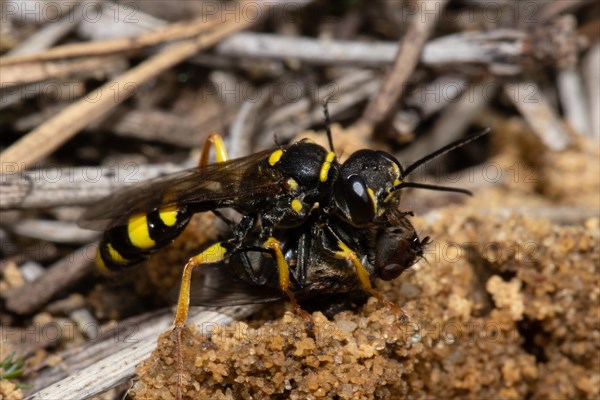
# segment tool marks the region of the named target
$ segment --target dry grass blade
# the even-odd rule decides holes
[[[67,58],[90,56],[101,56],[121,52],[138,50],[164,43],[183,39],[187,39],[209,31],[221,24],[222,22],[220,18],[209,18],[203,16],[190,21],[176,23],[157,30],[142,34],[132,37],[90,42],[69,44],[55,47],[41,53],[0,57],[0,66],[5,67],[5,66],[42,61],[61,60]]]
[[[59,114],[31,132],[0,154],[2,161],[1,173],[26,169],[32,164],[40,160],[51,153],[63,143],[93,121],[105,114],[133,94],[141,84],[184,60],[204,48],[211,46],[224,37],[236,31],[247,28],[257,20],[249,18],[238,19],[233,17],[212,31],[171,46],[112,81],[108,82],[84,98],[77,101]],[[114,93],[114,88],[119,88],[118,96],[109,95]],[[98,99],[95,103],[89,99]]]
[[[31,63],[16,65],[2,66],[2,73],[0,76],[0,85],[6,89],[22,84],[42,81],[56,78],[93,76],[97,77],[101,75],[126,69],[128,65],[122,57],[118,56],[106,56],[104,57],[89,57],[77,59],[39,63]],[[39,90],[43,90],[45,87],[43,83],[38,83]],[[18,89],[14,89],[14,93],[22,96]]]

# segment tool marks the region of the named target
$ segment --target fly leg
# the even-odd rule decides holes
[[[335,257],[349,261],[355,267],[355,271],[362,289],[363,290],[379,300],[393,311],[401,321],[406,322],[408,321],[408,317],[405,311],[399,306],[385,298],[380,292],[373,288],[370,278],[369,273],[365,267],[361,262],[355,252],[330,230],[329,233],[336,237],[337,243],[336,245],[337,249],[334,253]]]

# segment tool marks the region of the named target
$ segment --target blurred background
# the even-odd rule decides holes
[[[0,45],[0,323],[2,327],[0,393],[13,400],[38,391],[127,347],[123,326],[155,326],[154,335],[169,328],[168,291],[178,284],[181,268],[193,250],[227,230],[210,215],[199,215],[176,243],[133,272],[109,281],[92,268],[98,232],[80,229],[75,222],[87,206],[128,185],[196,165],[204,139],[212,132],[222,133],[231,159],[308,136],[327,147],[322,104],[328,100],[336,153],[341,160],[359,148],[388,150],[405,166],[451,141],[491,128],[488,136],[446,155],[411,175],[412,181],[469,188],[475,197],[414,190],[403,195],[402,209],[415,211],[415,227],[436,241],[405,284],[385,287],[392,299],[406,306],[418,322],[495,321],[503,332],[515,332],[513,340],[467,348],[456,342],[453,348],[438,330],[429,330],[430,344],[408,358],[424,368],[407,369],[390,391],[364,395],[383,398],[415,397],[593,398],[599,394],[600,309],[598,305],[600,174],[600,3],[586,0],[543,1],[485,0],[421,1],[392,0],[376,1],[182,1],[4,0],[1,4]],[[109,384],[84,394],[119,399],[129,386],[130,369]],[[248,317],[255,310],[249,308],[233,318]],[[447,282],[432,289],[431,281]],[[106,347],[113,337],[119,345]]]

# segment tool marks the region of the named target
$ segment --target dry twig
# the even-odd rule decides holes
[[[229,36],[215,47],[216,55],[234,57],[244,60],[251,59],[259,60],[270,59],[282,60],[294,59],[311,64],[341,64],[375,66],[387,65],[393,62],[400,49],[411,42],[403,37],[399,43],[387,42],[368,42],[333,40],[321,40],[303,37],[289,37],[262,33],[244,32]],[[519,72],[518,57],[526,56],[528,51],[524,43],[527,36],[523,31],[502,29],[485,32],[475,32],[454,34],[438,38],[425,43],[419,61],[426,65],[437,66],[450,64],[469,63],[487,64],[499,73],[515,74]],[[501,66],[509,66],[512,68],[501,68]]]
[[[598,140],[600,140],[600,90],[597,89],[600,87],[600,42],[596,42],[590,49],[584,60],[584,72],[585,85],[587,88],[589,103],[589,112],[592,128],[592,135]]]
[[[20,314],[28,314],[35,311],[45,304],[58,292],[70,286],[88,274],[92,272],[96,252],[97,244],[83,246],[68,256],[60,260],[48,268],[45,274],[36,280],[16,289],[13,290],[6,294],[6,308],[11,311]]]
[[[192,167],[196,164],[191,161],[186,163],[177,165],[171,164],[147,165],[140,165],[132,162],[109,167],[96,167],[52,168],[24,171],[18,174],[8,173],[2,176],[0,196],[0,209],[13,209],[44,208],[60,206],[77,206],[88,205],[108,195],[121,187]]]
[[[264,122],[264,132],[259,143],[260,147],[272,146],[275,134],[281,140],[289,140],[295,136],[301,131],[307,129],[313,124],[323,121],[323,112],[321,102],[326,98],[332,96],[329,106],[330,115],[333,119],[344,111],[373,95],[379,87],[379,83],[372,72],[364,70],[350,71],[335,81],[326,84],[318,88],[317,92],[320,96],[319,101],[313,104],[307,97],[280,107],[270,115]]]
[[[435,2],[436,13],[432,16],[424,12],[429,2],[425,1],[419,2],[419,10],[413,18],[405,35],[402,39],[404,44],[400,47],[393,66],[376,95],[368,104],[361,118],[356,124],[356,129],[368,136],[372,133],[373,129],[387,117],[396,101],[402,96],[405,85],[417,64],[426,41],[430,35],[446,5],[446,0]]]
[[[588,118],[588,108],[584,89],[580,74],[574,67],[568,69],[564,69],[558,72],[557,84],[561,100],[561,104],[564,108],[566,119],[576,133],[588,135],[592,132]]]
[[[69,44],[55,47],[40,53],[0,57],[0,66],[4,67],[10,65],[55,60],[60,60],[77,57],[100,56],[111,55],[120,52],[129,52],[172,41],[191,38],[207,32],[221,24],[221,18],[209,18],[203,16],[190,21],[180,22],[149,32],[133,37],[121,38],[108,40]]]
[[[58,84],[45,84],[41,81],[52,79],[67,78],[67,77],[76,78],[97,77],[126,69],[128,64],[122,57],[116,56],[108,56],[104,57],[90,57],[79,59],[47,62],[43,63],[31,63],[20,65],[16,65],[2,66],[2,73],[0,76],[0,83],[5,91],[11,91],[19,93],[19,89],[13,89],[15,85],[37,82],[38,87],[34,86],[37,92],[43,91],[44,89],[53,85],[60,87]],[[88,102],[94,103],[94,97],[84,99]],[[68,86],[65,86],[65,90],[68,90]]]
[[[65,15],[57,22],[48,23],[31,36],[5,54],[10,57],[28,55],[38,53],[49,48],[74,29],[81,20],[84,14],[84,9],[91,4],[95,4],[97,0],[85,0]]]
[[[464,91],[470,89],[465,78],[451,75],[444,75],[427,84],[422,88],[406,96],[404,101],[408,108],[399,111],[395,117],[393,122],[395,130],[401,135],[408,135],[412,134],[419,124],[424,120],[443,109],[450,104],[456,102]]]
[[[52,220],[34,220],[28,219],[19,222],[13,226],[14,233],[26,237],[33,238],[49,242],[57,243],[78,244],[82,245],[95,240],[100,233],[80,228],[73,222],[68,222]]]
[[[6,173],[6,168],[26,169],[33,163],[45,157],[91,122],[102,116],[135,92],[138,86],[196,53],[199,50],[210,46],[233,32],[246,28],[257,20],[231,18],[213,31],[171,46],[125,73],[116,79],[107,83],[90,94],[87,98],[77,101],[58,115],[31,132],[0,154],[2,161],[2,173]],[[119,88],[117,96],[109,95],[114,93],[115,88]],[[93,103],[90,98],[99,100]]]
[[[531,81],[504,85],[504,89],[505,93],[524,117],[533,130],[548,148],[557,151],[565,149],[571,141],[568,134],[563,127],[562,123],[550,106],[548,101],[542,92],[540,87],[535,82]]]
[[[444,110],[435,122],[430,134],[413,144],[406,150],[397,155],[400,160],[408,160],[415,155],[428,154],[440,147],[442,144],[451,142],[461,137],[479,113],[493,98],[495,94],[497,86],[495,86],[493,80],[489,79],[471,86],[467,90],[463,92],[458,101],[450,104]]]

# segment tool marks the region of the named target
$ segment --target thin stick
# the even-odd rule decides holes
[[[0,66],[3,66],[43,61],[58,60],[69,58],[87,56],[101,56],[126,51],[139,50],[166,42],[189,38],[204,33],[221,24],[221,17],[208,19],[205,15],[190,21],[180,22],[169,25],[160,29],[138,35],[139,36],[70,44],[55,47],[41,53],[19,55],[0,57]]]
[[[597,89],[600,87],[600,42],[597,41],[589,50],[583,61],[584,84],[587,89],[589,108],[589,114],[591,121],[591,133],[596,140],[600,140],[600,90]]]
[[[491,78],[485,81],[472,85],[461,94],[459,100],[448,105],[437,119],[434,124],[430,134],[420,140],[398,155],[398,159],[403,160],[408,160],[416,154],[427,154],[432,152],[438,148],[441,144],[448,143],[458,139],[463,135],[474,119],[481,111],[493,98],[498,87]]]
[[[394,64],[376,95],[368,104],[361,118],[356,125],[357,130],[365,133],[365,136],[370,136],[374,128],[388,116],[393,106],[403,93],[405,84],[416,67],[426,41],[432,32],[447,2],[446,0],[426,1],[419,2],[419,11],[412,20],[405,35],[402,39],[404,43],[399,50]],[[435,4],[436,13],[428,16],[425,11],[431,4]]]
[[[199,112],[184,116],[157,109],[137,109],[129,111],[116,121],[102,124],[102,129],[108,128],[116,135],[163,142],[186,148],[201,147],[204,139],[204,135],[214,131],[221,132],[229,120],[233,119],[237,112],[239,104],[208,104],[204,103],[202,108]]]
[[[49,48],[72,30],[79,24],[83,17],[85,8],[97,3],[95,0],[85,0],[73,9],[69,10],[59,21],[47,23],[35,33],[8,52],[5,56],[22,56],[41,52]]]
[[[264,122],[265,133],[261,135],[259,146],[267,146],[272,144],[275,133],[279,139],[285,141],[291,139],[301,131],[308,128],[313,124],[323,122],[322,108],[319,103],[313,104],[308,98],[303,98],[295,102],[284,105],[273,112]],[[349,72],[342,76],[338,80],[330,82],[319,87],[316,93],[323,94],[328,97],[334,96],[335,100],[329,103],[330,116],[333,118],[360,102],[373,95],[379,87],[379,83],[371,71],[363,70]]]
[[[157,335],[167,329],[172,319],[172,315],[166,315],[152,322],[152,326],[145,328],[143,337],[133,337],[138,342],[127,345],[118,352],[112,351],[110,355],[103,359],[94,363],[83,369],[74,370],[71,375],[32,395],[29,399],[33,400],[74,398],[78,399],[89,398],[99,394],[129,379],[134,375],[136,365],[146,359],[156,347]],[[214,311],[202,310],[194,314],[187,320],[191,323],[203,327],[227,324],[247,316],[257,310],[258,305],[241,307],[227,307]]]
[[[15,168],[19,171],[24,169],[48,155],[91,122],[104,115],[117,105],[135,93],[136,89],[143,83],[191,56],[201,49],[208,47],[230,34],[248,27],[258,19],[242,18],[236,21],[237,18],[232,18],[213,31],[168,47],[164,51],[140,64],[114,80],[107,83],[84,98],[74,103],[59,114],[31,132],[0,154],[2,160],[0,172],[4,173],[7,168]],[[119,89],[115,95],[115,88]]]
[[[67,288],[88,274],[92,272],[96,252],[97,244],[91,244],[80,248],[68,256],[58,261],[47,269],[46,273],[36,280],[14,290],[8,293],[6,297],[6,309],[21,314],[28,314],[37,310],[45,304],[58,292]]]
[[[571,141],[560,120],[554,111],[550,106],[548,101],[542,92],[540,87],[535,82],[531,81],[504,85],[504,89],[505,93],[524,117],[533,130],[541,140],[549,149],[557,151],[565,149]]]
[[[446,107],[456,102],[464,91],[469,89],[467,85],[467,80],[463,77],[451,75],[443,75],[428,84],[422,89],[407,95],[404,100],[409,109],[404,109],[398,112],[394,119],[394,128],[398,131],[400,135],[409,135],[413,133],[416,128],[420,123]],[[417,154],[424,154],[428,151],[422,151]]]
[[[2,74],[0,74],[0,85],[10,91],[12,87],[20,84],[38,82],[38,87],[33,86],[34,90],[41,91],[47,88],[60,87],[61,83],[51,83],[47,84],[41,81],[59,78],[74,77],[80,78],[93,77],[97,77],[102,74],[108,74],[116,71],[120,72],[126,68],[128,64],[121,56],[106,56],[104,57],[90,57],[79,59],[40,63],[31,63],[15,65],[2,66]],[[16,87],[13,92],[23,96]],[[70,89],[66,85],[64,89]],[[24,92],[28,94],[31,92]]]
[[[26,219],[18,222],[12,226],[13,232],[24,237],[34,238],[48,242],[58,243],[77,244],[82,245],[97,239],[100,233],[80,228],[73,222],[50,220],[30,219]]]
[[[45,168],[17,173],[7,173],[1,176],[0,209],[16,209],[45,208],[59,206],[85,206],[97,201],[122,187],[167,174],[193,167],[196,163],[190,162],[179,164],[157,164],[139,165],[133,162],[126,162],[112,167],[98,167],[94,166],[82,167]]]
[[[557,84],[559,91],[561,103],[565,111],[566,120],[576,133],[587,135],[591,134],[591,128],[588,116],[588,109],[585,93],[580,75],[576,68],[567,68],[559,71],[557,78]]]
[[[387,65],[393,62],[402,47],[414,45],[405,36],[398,42],[390,42],[376,41],[367,43],[358,41],[322,40],[304,37],[289,37],[271,34],[244,32],[232,35],[215,46],[215,53],[220,56],[233,57],[243,60],[253,59],[258,60],[270,59],[277,60],[296,59],[306,63],[321,65],[341,64],[375,66]],[[524,44],[527,34],[523,31],[507,29],[500,29],[484,32],[459,33],[438,38],[425,43],[419,61],[426,65],[435,66],[459,63],[476,63],[494,65],[498,64],[513,66],[512,70],[506,69],[497,71],[513,75],[521,71],[515,60],[528,54],[529,50]]]
[[[90,327],[97,328],[98,335],[93,341],[89,341],[78,346],[65,349],[56,354],[62,361],[61,365],[65,368],[55,368],[45,363],[37,364],[26,370],[26,374],[31,377],[27,382],[32,386],[31,392],[35,393],[67,377],[70,372],[84,369],[95,363],[108,357],[113,354],[138,343],[145,338],[156,336],[172,324],[173,313],[171,309],[164,308],[159,310],[148,312],[119,321],[112,321],[105,325]],[[48,313],[54,307],[54,302],[48,306]],[[199,310],[193,309],[197,314]]]
[[[263,107],[268,99],[268,96],[260,96],[257,101],[252,101],[246,100],[242,105],[236,118],[230,127],[228,140],[230,145],[230,149],[229,154],[232,159],[244,156],[250,154],[252,151],[252,137],[255,131],[256,125],[256,118],[258,110]]]

